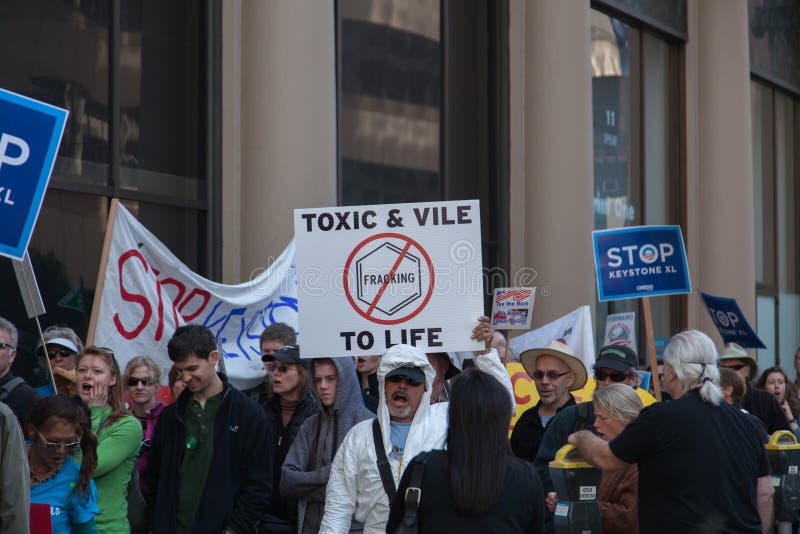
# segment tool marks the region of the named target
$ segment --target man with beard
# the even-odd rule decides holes
[[[378,369],[378,380],[380,393],[377,420],[360,422],[348,433],[337,452],[332,465],[326,495],[325,511],[319,534],[338,534],[349,531],[352,518],[364,524],[364,534],[385,533],[389,514],[389,504],[406,466],[418,453],[446,447],[448,402],[430,404],[431,389],[436,373],[422,350],[408,345],[396,345],[387,350],[383,356]],[[476,357],[476,366],[493,376],[505,386],[512,400],[514,396],[510,379],[496,352],[488,349]],[[488,318],[481,316],[471,338],[484,341],[489,349],[493,333]]]
[[[575,398],[569,393],[583,387],[587,380],[587,372],[581,360],[574,356],[570,347],[558,341],[552,341],[546,348],[528,350],[523,353],[521,359],[526,372],[534,379],[540,399],[537,404],[523,413],[515,425],[510,440],[511,449],[516,456],[529,462],[533,462],[549,422],[563,409],[576,404]]]

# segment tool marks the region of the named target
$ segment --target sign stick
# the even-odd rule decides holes
[[[93,301],[91,316],[87,334],[86,345],[92,345],[97,323],[97,316],[99,312],[100,302],[103,293],[105,273],[109,256],[111,240],[119,200],[114,198],[111,202],[102,252],[99,266],[95,293]]]
[[[510,331],[508,330],[504,330],[503,332],[506,339],[506,343],[504,353],[503,360],[504,364],[508,363],[509,352],[510,338]]]
[[[28,250],[25,249],[22,260],[11,259],[12,263],[28,317],[35,320],[42,344],[42,348],[47,363],[54,392],[59,393],[54,378],[51,363],[46,351],[46,345],[39,319],[39,316],[46,313],[45,308],[37,282]]]
[[[650,358],[651,372],[654,388],[655,396],[658,402],[662,402],[660,380],[658,375],[656,354],[652,324],[652,318],[649,297],[642,297],[643,310],[647,341]]]
[[[49,372],[52,386],[56,395],[59,391],[55,381],[51,362],[46,349],[46,344],[41,326],[38,315],[34,317],[40,337],[42,344],[42,348],[44,355],[45,359],[47,362]]]

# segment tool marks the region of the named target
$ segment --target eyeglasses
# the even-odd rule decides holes
[[[268,364],[267,368],[271,372],[279,371],[282,375],[288,372],[293,368],[283,364],[277,366],[273,364]]]
[[[63,447],[66,452],[70,453],[74,451],[80,444],[80,438],[79,436],[78,441],[66,443],[64,442],[52,442],[45,440],[43,436],[40,433],[39,437],[43,444],[45,448],[49,451],[58,451]]]
[[[414,387],[421,385],[421,382],[413,378],[403,375],[394,375],[384,379],[388,382],[393,383],[399,383],[405,381],[409,386]]]
[[[746,364],[721,364],[720,367],[731,369],[735,371],[738,371],[748,365]]]
[[[54,349],[52,350],[48,350],[47,353],[48,358],[52,360],[60,356],[62,358],[67,358],[73,355],[73,352],[66,349]]]
[[[614,372],[607,372],[603,370],[595,370],[594,376],[597,381],[601,381],[609,379],[613,382],[619,383],[625,381],[628,375],[624,373]]]
[[[12,345],[4,342],[0,342],[0,350],[7,349],[8,349],[11,351],[15,350],[15,347]]]
[[[541,370],[536,370],[531,376],[536,380],[542,380],[546,376],[550,381],[554,381],[561,377],[567,375],[572,371],[567,371],[562,373],[552,370],[546,372]]]
[[[144,386],[151,386],[155,383],[155,379],[152,377],[129,377],[126,384],[130,387],[135,387],[140,383]]]

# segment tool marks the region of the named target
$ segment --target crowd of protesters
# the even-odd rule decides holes
[[[268,326],[259,339],[266,377],[254,390],[240,391],[229,384],[213,332],[199,324],[179,327],[165,347],[173,366],[167,371],[146,354],[129,358],[123,373],[113,350],[84,344],[69,327],[48,327],[36,354],[52,382],[35,389],[10,372],[19,340],[14,325],[0,317],[0,532],[26,533],[43,509],[54,533],[279,533],[478,532],[525,533],[552,532],[558,499],[548,467],[562,446],[573,443],[583,458],[603,471],[597,497],[603,532],[768,532],[772,525],[772,482],[763,444],[771,431],[790,430],[800,437],[798,386],[780,367],[769,367],[758,377],[756,360],[740,347],[730,343],[720,355],[707,335],[693,329],[674,335],[665,350],[661,370],[665,403],[639,387],[639,357],[629,346],[609,345],[599,348],[592,371],[596,390],[590,402],[577,402],[572,393],[588,384],[590,372],[570,347],[559,341],[522,351],[519,360],[536,385],[540,402],[521,414],[509,438],[508,427],[517,405],[506,364],[505,339],[481,316],[471,335],[486,346],[466,364],[443,353],[427,354],[410,345],[394,345],[382,355],[304,360],[293,329],[281,322]],[[160,391],[166,374],[168,393]],[[794,367],[800,371],[800,349]]]

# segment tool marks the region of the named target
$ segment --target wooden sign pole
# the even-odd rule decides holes
[[[106,270],[117,209],[119,200],[115,198],[111,201],[105,236],[98,272],[96,287],[86,341],[86,345],[88,346],[93,344],[101,297],[103,292],[105,273]]]
[[[658,375],[658,368],[652,324],[652,318],[649,297],[642,297],[643,311],[645,328],[650,359],[650,364],[655,396],[658,401],[662,402],[660,379]]]

